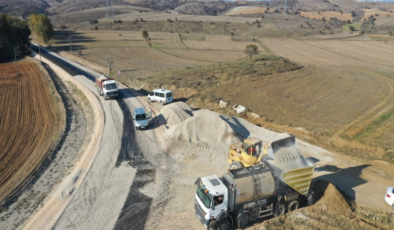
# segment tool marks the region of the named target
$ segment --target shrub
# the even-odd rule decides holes
[[[350,25],[349,24],[349,28],[351,31],[355,31],[356,30],[354,26]]]
[[[95,25],[94,30],[98,30],[98,26],[96,26]]]
[[[142,34],[143,38],[147,39],[149,36],[149,35],[148,31],[144,30],[143,29]]]
[[[352,17],[356,17],[357,15],[355,11],[354,10],[352,11],[351,12]]]

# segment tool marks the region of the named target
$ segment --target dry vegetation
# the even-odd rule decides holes
[[[57,109],[52,93],[46,86],[45,79],[34,63],[22,63],[17,64],[21,75],[16,75],[16,68],[14,64],[0,64],[0,103],[1,107],[0,116],[0,129],[3,130],[0,135],[0,156],[1,160],[0,169],[0,200],[2,200],[17,188],[20,184],[26,180],[43,160],[51,149],[53,144],[60,134],[62,123],[61,115]]]

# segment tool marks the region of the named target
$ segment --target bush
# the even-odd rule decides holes
[[[349,28],[351,31],[355,31],[356,30],[354,26],[350,25],[349,24]]]
[[[98,26],[96,26],[95,25],[94,30],[98,30]]]
[[[351,11],[351,13],[352,17],[356,17],[357,15],[355,11]]]

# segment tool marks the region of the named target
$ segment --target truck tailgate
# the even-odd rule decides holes
[[[312,178],[313,178],[314,166],[309,166],[311,167],[306,167],[298,169],[291,170],[286,172],[282,172],[281,178],[284,182],[297,191],[301,194],[305,195],[308,193]]]

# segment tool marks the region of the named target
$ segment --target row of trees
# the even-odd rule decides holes
[[[3,60],[14,57],[14,55],[24,54],[29,53],[29,37],[32,33],[38,36],[42,40],[46,43],[50,40],[54,33],[53,28],[49,20],[45,15],[41,14],[33,14],[30,16],[28,21],[18,18],[9,16],[4,13],[0,15],[0,60]]]
[[[18,18],[11,17],[3,13],[0,16],[0,61],[5,59],[14,57],[14,51],[16,54],[21,53],[28,53],[29,43],[29,37],[31,33],[29,28],[27,22],[22,20]]]

